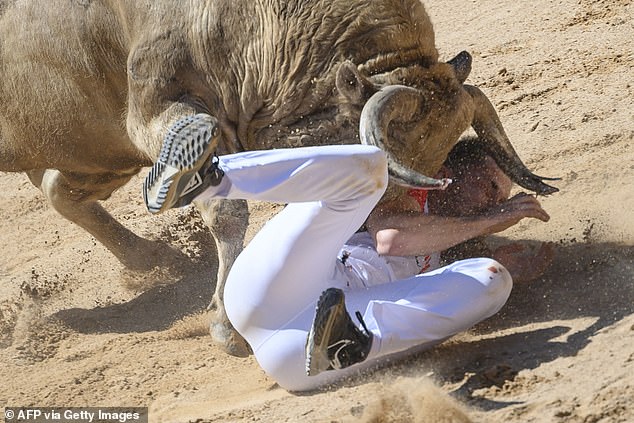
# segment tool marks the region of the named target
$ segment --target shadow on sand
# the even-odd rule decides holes
[[[530,283],[515,286],[508,302],[501,312],[471,330],[474,335],[488,335],[498,331],[536,324],[539,328],[467,342],[448,342],[434,349],[419,354],[395,371],[402,375],[411,374],[411,367],[433,369],[434,377],[441,381],[455,383],[464,382],[452,394],[484,410],[501,408],[514,404],[510,402],[497,402],[471,396],[474,390],[495,386],[501,387],[506,380],[512,380],[520,370],[533,369],[558,358],[574,356],[591,342],[591,337],[602,329],[612,325],[634,313],[634,247],[609,243],[583,244],[558,245],[553,265],[541,279]],[[580,318],[589,318],[592,323],[581,331],[569,333],[572,328],[560,322]]]
[[[59,311],[50,316],[74,331],[85,334],[146,332],[164,330],[185,316],[206,309],[210,302],[215,288],[218,265],[215,244],[208,229],[194,234],[201,249],[205,253],[196,258],[178,264],[177,268],[171,269],[179,276],[168,284],[162,284],[160,274],[155,286],[147,290],[128,302],[90,309],[80,308],[73,308]]]

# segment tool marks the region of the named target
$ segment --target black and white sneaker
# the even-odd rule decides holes
[[[170,127],[166,135],[158,158],[144,181],[143,194],[146,205],[150,213],[159,213],[171,208],[186,206],[205,189],[211,185],[218,185],[224,174],[218,166],[218,160],[213,155],[217,147],[220,133],[216,119],[206,114],[198,114],[183,117]]]
[[[306,349],[306,371],[308,376],[313,376],[327,370],[342,369],[365,360],[372,346],[373,334],[367,329],[360,312],[355,313],[363,328],[363,332],[352,321],[345,307],[345,297],[342,290],[335,288],[329,288],[322,293],[317,304],[315,317],[307,338]]]

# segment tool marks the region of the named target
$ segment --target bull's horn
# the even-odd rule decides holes
[[[412,188],[443,189],[452,181],[447,179],[435,179],[421,174],[401,164],[394,156],[393,152],[398,150],[400,146],[392,144],[388,135],[388,128],[391,121],[397,116],[401,120],[411,119],[416,113],[421,110],[424,103],[424,99],[422,93],[414,88],[397,85],[391,85],[381,89],[368,100],[362,111],[360,121],[360,139],[363,144],[373,145],[385,151],[387,158],[389,175],[392,181],[399,185]]]
[[[456,56],[452,59],[447,62],[449,64],[453,67],[457,78],[461,84],[465,82],[469,75],[471,71],[472,61],[472,56],[466,51],[462,51]]]
[[[465,90],[473,97],[475,111],[472,126],[479,138],[483,143],[482,147],[496,162],[508,177],[522,187],[542,195],[549,195],[560,190],[544,183],[543,180],[556,180],[560,178],[551,178],[541,177],[532,173],[525,165],[519,157],[508,138],[493,106],[483,92],[475,86],[464,85]]]

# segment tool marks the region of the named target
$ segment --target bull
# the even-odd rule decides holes
[[[167,263],[174,253],[164,245],[137,236],[114,219],[99,203],[156,159],[166,130],[181,117],[203,112],[217,119],[220,130],[218,155],[257,149],[360,142],[360,124],[369,141],[390,153],[390,175],[398,181],[418,183],[412,175],[433,175],[464,131],[471,125],[485,148],[514,182],[541,195],[557,191],[527,169],[513,148],[491,103],[479,89],[465,83],[471,67],[471,57],[463,52],[448,62],[439,61],[432,24],[419,0],[85,0],[0,0],[0,171],[25,172],[55,210],[93,235],[128,268],[142,272]],[[249,348],[228,323],[221,301],[226,274],[241,249],[249,215],[246,201],[217,201],[198,205],[216,240],[219,262],[211,330],[213,338],[233,355],[246,355]]]

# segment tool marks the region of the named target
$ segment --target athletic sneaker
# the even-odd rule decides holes
[[[152,213],[159,213],[174,207],[182,207],[191,203],[195,197],[211,185],[215,186],[219,184],[224,174],[218,166],[218,158],[213,156],[219,140],[219,129],[216,119],[206,114],[198,114],[184,117],[177,121],[167,132],[158,158],[145,180],[143,187],[143,195],[148,210]]]
[[[368,330],[362,318],[361,313],[355,312],[364,330],[363,332],[353,323],[345,307],[345,298],[342,290],[335,288],[329,288],[322,293],[317,304],[315,317],[310,331],[307,338],[306,349],[306,369],[308,376],[313,376],[327,370],[342,369],[365,360],[371,348],[373,337],[372,333]]]

